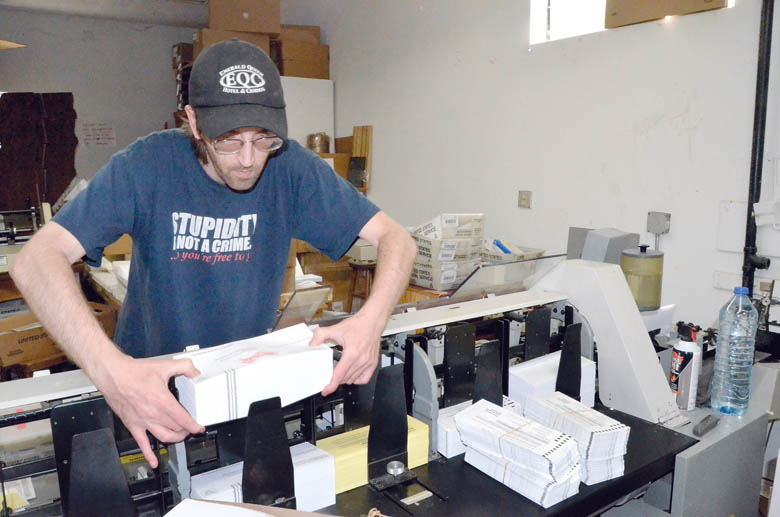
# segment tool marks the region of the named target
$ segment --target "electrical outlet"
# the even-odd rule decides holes
[[[518,191],[518,208],[524,208],[531,209],[532,192],[530,191]]]

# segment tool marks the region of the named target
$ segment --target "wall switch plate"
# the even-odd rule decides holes
[[[518,208],[524,208],[531,209],[532,191],[522,191],[522,190],[518,192]]]

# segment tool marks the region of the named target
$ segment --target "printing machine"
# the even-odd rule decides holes
[[[690,429],[711,411],[706,407],[683,413],[678,409],[644,323],[620,268],[616,265],[551,256],[478,269],[449,297],[396,308],[383,333],[383,356],[403,362],[406,408],[409,414],[429,425],[430,464],[415,470],[419,480],[438,487],[428,501],[401,508],[406,514],[459,514],[469,507],[514,515],[519,507],[531,515],[580,514],[643,515],[649,511],[643,505],[652,504],[655,513],[674,515],[756,514],[768,412],[776,406],[775,368],[757,365],[754,369],[751,404],[747,414],[739,418],[728,418],[704,437],[694,438]],[[625,477],[582,489],[580,494],[545,511],[458,460],[446,461],[436,453],[438,409],[478,396],[505,395],[508,364],[526,359],[528,354],[545,353],[560,348],[560,339],[569,325],[580,330],[581,355],[597,361],[599,409],[633,427]],[[15,479],[47,477],[60,490],[42,489],[52,500],[24,512],[29,515],[56,515],[75,497],[69,479],[77,454],[94,456],[87,465],[97,465],[107,458],[111,443],[128,482],[135,511],[142,515],[160,515],[189,493],[189,477],[195,473],[241,460],[250,423],[242,420],[208,427],[206,433],[167,447],[157,443],[163,468],[154,473],[139,456],[137,447],[83,373],[79,370],[12,381],[0,384],[0,429],[49,419],[54,430],[54,457],[19,458],[2,469],[6,483]],[[345,386],[325,400],[318,395],[281,409],[288,442],[311,441],[368,423],[365,387]],[[369,503],[399,515],[399,502],[382,499],[373,485],[339,495],[335,506],[321,510],[330,513],[367,512]],[[500,361],[498,376],[491,379],[474,353],[481,343],[495,343]],[[74,435],[108,427],[109,433],[77,444]],[[473,491],[458,484],[475,483]]]
[[[15,259],[22,246],[40,227],[51,219],[52,213],[50,204],[45,202],[37,206],[32,206],[28,209],[18,210],[0,211],[0,273],[7,272],[11,264]]]

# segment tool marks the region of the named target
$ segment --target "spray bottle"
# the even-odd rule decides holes
[[[678,341],[673,348],[670,375],[671,387],[676,399],[678,407],[683,410],[695,410],[698,382],[701,368],[702,354],[701,348],[696,342],[696,333],[702,329],[698,326],[677,322]]]

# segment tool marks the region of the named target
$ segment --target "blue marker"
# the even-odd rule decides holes
[[[500,240],[496,239],[492,242],[504,253],[507,254],[511,254],[511,252]]]

